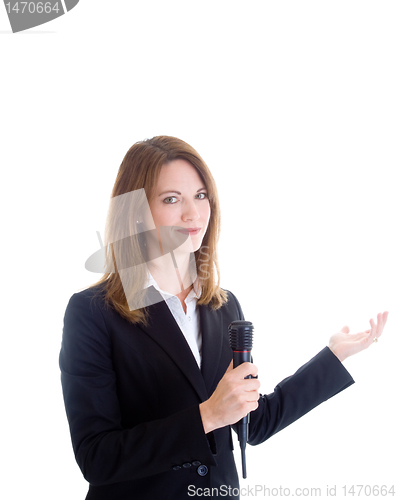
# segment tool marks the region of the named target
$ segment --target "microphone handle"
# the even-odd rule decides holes
[[[233,368],[235,368],[241,364],[245,362],[252,362],[251,351],[233,351]],[[247,440],[247,426],[249,422],[249,414],[245,417],[244,417],[237,423],[238,427],[243,429],[243,434],[245,434],[245,443]],[[253,378],[249,374],[246,378]],[[240,437],[240,431],[239,434],[239,440],[241,440]]]
[[[249,414],[236,423],[238,431],[237,432],[241,450],[242,458],[243,478],[247,478],[246,473],[245,452],[246,444],[248,439],[248,435]],[[233,368],[235,368],[241,364],[245,362],[252,362],[251,351],[233,351]],[[245,378],[252,378],[250,374]]]
[[[251,362],[251,351],[233,351],[233,368],[235,368],[241,364],[245,362]]]

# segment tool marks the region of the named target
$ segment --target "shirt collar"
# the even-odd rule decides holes
[[[143,289],[149,288],[147,287],[153,286],[162,296],[166,300],[170,298],[176,296],[172,294],[161,289],[150,272],[148,271],[146,282]],[[193,287],[185,299],[185,304],[195,299],[199,299],[201,294],[201,287],[197,278],[193,283]]]

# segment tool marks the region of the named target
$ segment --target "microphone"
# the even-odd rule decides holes
[[[230,339],[230,345],[233,352],[233,369],[245,362],[251,362],[251,352],[253,341],[253,325],[251,322],[242,320],[236,320],[231,323],[228,328]],[[245,449],[248,437],[248,432],[249,414],[237,422],[237,432],[241,450],[243,478],[247,478],[246,471]],[[249,376],[245,378],[251,378],[251,374]]]

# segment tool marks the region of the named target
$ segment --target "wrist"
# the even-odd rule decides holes
[[[214,423],[213,422],[212,413],[207,400],[206,402],[200,404],[199,407],[202,423],[205,434],[207,434],[213,431],[216,427]]]
[[[342,355],[342,354],[336,347],[331,344],[328,346],[332,353],[338,358],[340,362],[343,362],[346,358],[346,356]]]

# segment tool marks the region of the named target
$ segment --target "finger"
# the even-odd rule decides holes
[[[383,320],[382,313],[378,313],[377,318],[377,324],[378,328],[383,329]]]
[[[244,400],[247,401],[258,401],[259,397],[260,399],[259,389],[252,389],[252,391],[244,391]]]
[[[382,333],[388,317],[388,311],[385,311],[382,316],[382,330],[381,334]]]
[[[382,333],[382,329],[379,324],[379,322],[380,314],[379,313],[377,318],[378,320],[378,324],[376,324],[372,318],[370,319],[371,329],[368,339],[368,340],[373,342],[374,341],[380,337]]]
[[[381,315],[382,322],[383,328],[387,320],[389,312],[387,311],[386,311],[384,312],[382,313],[384,314],[378,313],[381,314]]]
[[[348,326],[346,324],[345,327],[344,325],[340,331],[344,333],[349,333],[350,330]]]
[[[375,336],[378,338],[380,337],[383,331],[383,317],[382,313],[378,313],[377,317],[377,321],[376,330]]]
[[[258,368],[253,364],[248,362],[245,362],[240,365],[234,369],[236,374],[237,375],[242,378],[244,378],[248,376],[249,375],[256,376],[258,372]]]
[[[258,379],[245,379],[244,381],[243,390],[247,399],[247,401],[250,400],[256,400],[260,397],[259,392],[260,387],[260,383]]]
[[[260,383],[259,379],[253,378],[249,379],[244,379],[244,391],[247,392],[257,392],[259,389],[261,384]]]
[[[256,402],[260,399],[260,395],[258,391],[252,391],[248,393],[247,392],[246,398],[246,402]]]
[[[382,333],[386,322],[388,317],[388,311],[385,311],[383,314],[379,313],[378,316],[378,322],[380,325],[380,329],[379,327],[378,332],[377,336],[379,337]]]
[[[370,331],[369,336],[371,340],[375,337],[376,327],[376,325],[373,319],[371,318],[369,322],[370,322],[371,327]]]
[[[384,325],[383,318],[383,317],[382,313],[378,313],[377,317],[378,323],[377,328],[377,332],[376,336],[378,337],[382,334]]]

